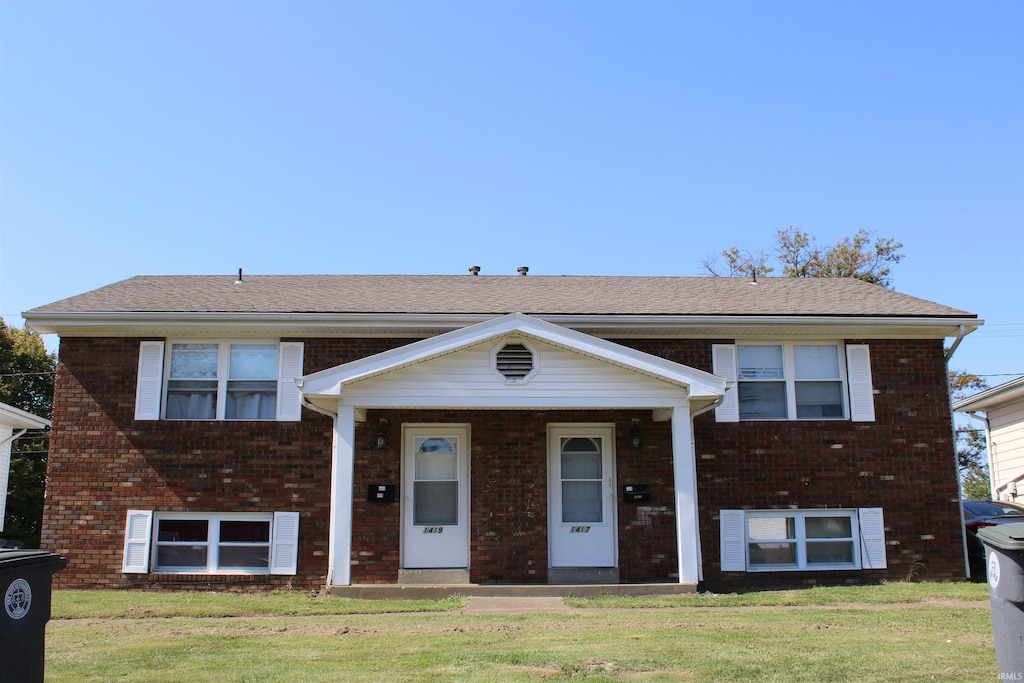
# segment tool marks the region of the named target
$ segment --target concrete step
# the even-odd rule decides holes
[[[518,597],[535,598],[593,597],[605,594],[629,596],[689,594],[696,592],[696,584],[662,583],[627,584],[589,584],[567,585],[541,584],[467,584],[359,584],[347,586],[331,586],[326,589],[328,594],[340,597],[363,599],[440,599],[453,596],[513,598]]]

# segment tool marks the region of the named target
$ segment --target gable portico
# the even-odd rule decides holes
[[[725,380],[713,375],[517,312],[306,376],[298,380],[305,405],[334,417],[328,586],[353,584],[353,536],[362,532],[353,511],[360,491],[355,475],[359,458],[366,457],[365,445],[356,442],[357,424],[365,423],[369,414],[417,415],[417,422],[392,426],[393,438],[400,439],[402,480],[381,481],[400,490],[401,524],[400,568],[417,566],[410,534],[465,534],[471,547],[481,548],[483,530],[474,528],[472,513],[463,520],[443,518],[444,511],[428,510],[431,504],[444,508],[442,489],[457,491],[471,510],[484,492],[472,490],[471,481],[488,481],[489,473],[480,471],[499,445],[475,438],[482,426],[451,418],[453,411],[487,422],[486,411],[527,411],[533,416],[528,431],[547,433],[546,474],[533,466],[492,473],[495,477],[547,491],[546,534],[517,542],[544,545],[545,573],[537,582],[544,583],[586,568],[613,570],[604,576],[618,576],[617,550],[631,539],[617,537],[617,507],[622,504],[619,486],[638,482],[617,480],[616,457],[642,458],[638,453],[619,454],[634,417],[623,421],[621,415],[649,414],[649,422],[670,425],[671,510],[675,533],[675,574],[679,583],[696,584],[701,577],[692,417],[717,405],[725,391]],[[603,557],[587,545],[613,543],[612,555]],[[669,489],[669,481],[645,482]],[[466,571],[476,566],[470,551]],[[422,469],[423,480],[409,474]]]

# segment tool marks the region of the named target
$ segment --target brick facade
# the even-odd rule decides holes
[[[321,588],[327,579],[332,439],[330,418],[304,409],[302,422],[135,421],[134,404],[139,338],[63,338],[56,381],[42,547],[68,556],[68,568],[55,577],[58,585],[80,587]],[[717,423],[711,413],[695,419],[695,431],[702,562],[707,585],[730,587],[906,578],[911,573],[931,579],[964,577],[964,567],[951,425],[941,341],[866,341],[871,347],[876,423],[833,421]],[[367,503],[368,484],[400,482],[401,423],[471,423],[471,581],[481,583],[545,583],[547,579],[547,424],[557,422],[596,422],[616,424],[616,484],[649,483],[653,489],[650,503],[617,503],[620,579],[629,582],[677,580],[670,423],[652,421],[651,411],[596,411],[396,410],[370,411],[366,424],[357,425],[352,548],[353,583],[394,583],[400,566],[400,503]],[[121,573],[126,511],[130,509],[219,512],[300,511],[298,575],[242,577],[195,576],[181,577]],[[880,507],[884,508],[889,569],[875,571],[746,573],[720,572],[718,514],[722,508],[783,509],[792,507]],[[306,374],[404,345],[409,339],[304,339]],[[710,372],[711,341],[615,340],[625,345]],[[391,426],[387,451],[375,451],[372,444],[379,419],[386,416]],[[638,452],[626,442],[632,418],[641,420],[643,439]]]

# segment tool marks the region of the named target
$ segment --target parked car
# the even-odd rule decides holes
[[[963,500],[964,522],[966,531],[968,556],[971,568],[972,577],[976,580],[984,580],[986,576],[986,569],[984,545],[977,535],[978,530],[983,527],[1006,523],[1024,522],[1024,505],[1002,501],[982,500]]]

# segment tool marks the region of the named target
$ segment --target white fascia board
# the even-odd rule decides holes
[[[979,393],[956,402],[952,405],[952,409],[957,412],[985,411],[995,409],[1016,401],[1024,400],[1024,376],[991,388],[987,389]]]
[[[368,327],[377,330],[401,330],[401,336],[416,336],[415,329],[421,329],[425,335],[440,329],[454,330],[494,319],[497,313],[463,314],[447,314],[234,312],[115,312],[23,313],[27,326],[41,334],[57,334],[63,336],[129,336],[174,335],[176,330],[207,330],[212,333],[248,332],[292,334],[296,329],[327,336],[363,335]],[[716,334],[724,329],[734,329],[737,336],[749,335],[751,329],[775,326],[820,327],[824,336],[834,335],[829,328],[856,331],[852,336],[867,338],[889,338],[888,330],[898,330],[898,338],[941,338],[958,336],[961,324],[968,334],[983,325],[984,321],[974,317],[855,316],[701,315],[602,315],[536,314],[532,318],[582,330],[597,328],[610,331],[621,329],[632,337],[638,329],[655,329],[654,336],[666,336],[664,330],[671,330],[673,335],[684,335],[690,332],[703,337],[702,328],[714,328]]]
[[[688,387],[690,396],[719,396],[725,393],[726,381],[718,376],[699,370],[581,332],[544,321],[523,316],[525,323],[519,330],[523,333],[576,352],[580,353],[664,380]]]
[[[18,429],[42,429],[51,426],[51,421],[15,407],[4,403],[0,403],[0,424],[5,424]]]
[[[416,342],[366,358],[305,376],[299,381],[303,393],[309,395],[340,395],[344,384],[451,353],[501,337],[516,334],[553,344],[573,352],[582,354],[689,388],[690,396],[721,396],[725,390],[725,380],[714,375],[551,323],[518,313],[514,313],[495,318],[486,322]]]

